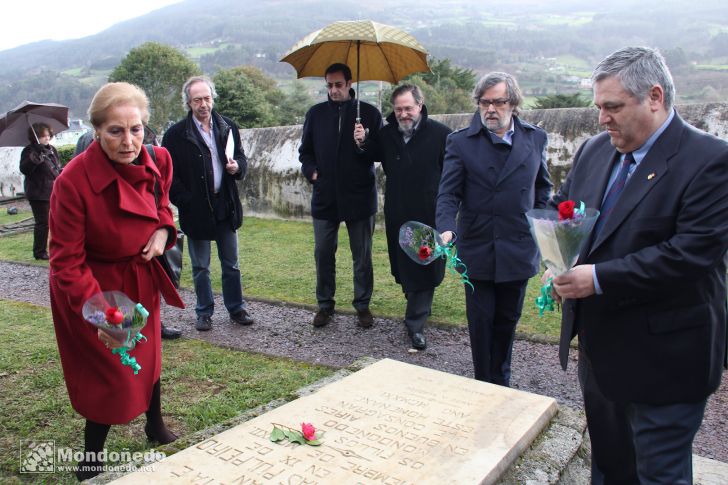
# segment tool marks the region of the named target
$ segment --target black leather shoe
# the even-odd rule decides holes
[[[358,326],[365,328],[370,328],[373,324],[374,318],[372,314],[368,308],[363,310],[357,310],[358,322]]]
[[[247,312],[247,311],[243,309],[239,312],[234,314],[230,314],[230,318],[232,322],[245,326],[253,324],[254,321]]]
[[[423,333],[417,332],[411,335],[413,349],[421,350],[425,350],[427,346],[426,339]]]
[[[326,325],[331,321],[333,314],[333,310],[324,309],[320,309],[316,314],[313,320],[313,327],[322,327]]]
[[[49,260],[49,256],[47,253],[44,253],[34,256],[36,260]]]
[[[163,323],[161,326],[161,335],[162,339],[173,340],[179,338],[183,332],[181,330],[174,328],[166,327]]]
[[[199,315],[197,319],[195,326],[196,330],[201,331],[208,331],[212,329],[212,324],[210,316],[204,315]]]

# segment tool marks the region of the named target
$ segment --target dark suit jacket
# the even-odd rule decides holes
[[[562,321],[561,362],[565,369],[569,342],[579,328],[580,344],[591,362],[597,384],[607,398],[614,401],[659,404],[699,401],[719,386],[726,347],[726,267],[724,259],[728,245],[728,143],[689,126],[677,115],[657,140],[630,178],[606,223],[594,241],[583,251],[577,264],[594,264],[603,294],[565,302]],[[571,171],[553,204],[566,199],[585,201],[587,207],[600,207],[613,162],[617,153],[605,132],[585,142],[576,154]]]
[[[443,172],[439,188],[436,213],[437,228],[439,232],[454,231],[457,235],[456,244],[459,256],[467,266],[469,278],[500,282],[529,279],[539,271],[539,253],[530,233],[525,213],[532,208],[543,208],[547,204],[552,186],[547,168],[545,155],[547,136],[544,131],[515,117],[513,143],[509,158],[501,170],[496,161],[497,153],[489,135],[481,122],[480,115],[476,111],[469,128],[452,133],[447,140]]]

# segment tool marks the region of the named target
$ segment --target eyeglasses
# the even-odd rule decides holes
[[[339,82],[332,83],[330,82],[326,83],[327,89],[330,90],[334,88],[339,89],[343,88],[346,84],[347,83],[343,82],[339,81]]]
[[[492,105],[497,108],[505,106],[509,101],[508,99],[502,99],[504,98],[496,99],[482,99],[482,98],[477,101],[480,106],[484,108],[488,108],[491,104]]]
[[[404,113],[410,114],[411,113],[415,112],[417,106],[403,106],[405,107],[400,107],[394,108],[394,112],[399,114]]]

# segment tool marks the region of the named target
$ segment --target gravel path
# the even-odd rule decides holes
[[[213,329],[208,332],[197,332],[194,328],[194,293],[182,290],[181,294],[188,308],[183,310],[162,305],[162,321],[183,330],[185,337],[201,339],[217,345],[335,367],[345,367],[360,357],[390,358],[472,378],[472,366],[467,328],[449,328],[431,327],[426,330],[428,349],[422,352],[409,353],[409,339],[401,321],[376,318],[374,327],[366,330],[357,327],[354,313],[337,313],[331,324],[322,328],[315,328],[310,324],[315,311],[297,306],[249,300],[249,310],[255,321],[255,325],[244,327],[232,324],[227,317],[220,295],[216,296],[216,313],[213,317]],[[559,366],[557,346],[517,339],[513,353],[512,386],[518,389],[554,397],[560,404],[581,409],[581,399],[576,374],[576,353],[572,350],[568,372],[563,372]],[[710,398],[703,423],[695,441],[694,454],[728,463],[728,388],[728,373],[725,373],[720,390]],[[47,268],[4,262],[0,262],[0,294],[3,298],[49,306]]]

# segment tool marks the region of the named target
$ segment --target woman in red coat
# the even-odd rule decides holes
[[[84,437],[86,452],[100,452],[103,448],[110,425],[127,423],[145,411],[147,419],[145,431],[149,439],[165,444],[175,440],[176,436],[168,430],[162,419],[159,382],[161,366],[160,293],[170,305],[184,307],[179,295],[155,258],[175,242],[176,232],[168,197],[172,176],[171,158],[165,149],[155,147],[156,164],[143,147],[144,124],[148,119],[148,100],[141,89],[126,83],[108,83],[96,93],[89,109],[90,120],[95,129],[95,142],[69,163],[56,181],[50,203],[50,280],[51,306],[65,380],[72,405],[86,420]],[[122,344],[82,319],[82,306],[87,299],[99,291],[119,290],[149,310],[149,319],[141,332],[145,337],[131,353],[142,367],[137,376],[108,350]],[[103,463],[92,460],[79,463],[78,479],[85,479],[100,473]],[[159,201],[155,196],[155,180],[159,183]]]

